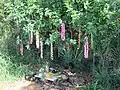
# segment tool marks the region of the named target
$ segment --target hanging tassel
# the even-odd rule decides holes
[[[83,39],[85,39],[84,50],[84,57],[87,58],[88,58],[89,48],[88,37],[87,36]]]
[[[23,49],[23,44],[20,44],[20,54],[23,55],[24,47]]]
[[[17,35],[16,45],[16,49],[17,53],[19,50],[20,41],[20,37],[18,36]]]
[[[80,48],[81,44],[81,37],[82,33],[83,32],[79,31],[78,36],[78,45]]]
[[[20,43],[20,38],[21,37],[17,36],[16,44],[19,45]]]
[[[93,45],[93,34],[91,32],[91,47],[92,51],[94,46]]]
[[[63,22],[61,25],[61,40],[64,41],[65,39],[65,24]]]
[[[34,43],[33,42],[33,32],[31,30],[30,35],[30,44]]]
[[[42,60],[43,58],[43,43],[41,38],[40,40],[40,56]]]
[[[51,60],[53,60],[53,43],[51,43],[50,47],[51,51],[50,49],[51,55]]]
[[[36,31],[36,48],[39,48],[39,33],[40,32]]]

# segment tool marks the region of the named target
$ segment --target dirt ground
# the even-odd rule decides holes
[[[32,82],[31,82],[24,80],[19,80],[21,81],[17,81],[13,83],[11,83],[5,82],[0,84],[0,90],[76,90],[76,89],[68,87],[62,87],[60,88],[56,86],[51,85],[47,84],[49,85],[45,84],[43,85]]]
[[[31,84],[32,83],[25,80],[18,80],[20,81],[10,82],[6,81],[4,82],[0,82],[0,90],[21,90],[22,87],[25,87]],[[26,88],[26,90],[27,90],[27,89]]]
[[[62,85],[58,86],[55,85],[50,83],[38,83],[27,81],[23,78],[23,79],[17,81],[13,83],[7,82],[8,81],[0,83],[0,90],[81,90],[79,89],[74,89],[76,88],[70,85],[70,84],[66,82],[62,83]],[[89,74],[82,74],[77,78],[75,78],[73,77],[75,83],[81,85],[81,86],[86,84],[90,82],[91,80],[91,75]]]

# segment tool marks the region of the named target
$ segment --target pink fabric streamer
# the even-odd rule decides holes
[[[64,41],[65,39],[65,24],[63,22],[61,25],[61,40]]]
[[[41,39],[40,41],[40,54],[42,60],[43,58],[43,43]]]
[[[53,43],[51,43],[50,48],[51,56],[51,60],[53,60]]]
[[[23,45],[24,44],[21,44],[20,47],[20,54],[23,55],[23,50],[24,52]]]
[[[88,58],[89,51],[89,47],[88,38],[86,35],[85,39],[86,41],[84,45],[84,57],[87,58]]]
[[[33,32],[31,30],[30,37],[30,44],[34,43],[33,42]]]
[[[40,43],[39,38],[39,33],[40,32],[36,31],[36,48],[40,49],[39,48]]]

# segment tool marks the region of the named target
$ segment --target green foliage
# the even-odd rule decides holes
[[[83,88],[83,90],[102,90],[97,86],[98,82],[98,81],[95,82],[90,84]]]
[[[84,0],[79,1],[73,0],[75,1],[67,0],[54,0],[56,1],[50,0],[45,1],[43,0],[38,1],[36,0],[28,0],[27,5],[23,2],[17,2],[17,4],[10,4],[10,2],[5,4],[5,11],[7,15],[7,20],[11,21],[10,22],[14,21],[14,26],[12,25],[15,30],[16,34],[19,35],[20,33],[20,39],[21,37],[23,41],[28,41],[28,36],[24,36],[27,37],[27,38],[23,39],[23,34],[28,33],[30,32],[28,31],[40,31],[42,37],[48,42],[48,40],[46,37],[46,32],[50,32],[51,33],[55,32],[58,27],[59,27],[62,20],[66,22],[69,26],[68,25],[67,31],[69,31],[69,29],[77,30],[77,31],[81,29],[84,33],[85,31],[84,35],[89,35],[91,38],[91,46],[92,50],[94,48],[96,52],[93,52],[97,54],[102,47],[108,46],[109,42],[111,42],[112,38],[116,37],[117,32],[116,28],[115,30],[117,24],[115,18],[111,22],[111,20],[113,17],[113,13],[114,11],[114,16],[120,11],[114,7],[113,7],[115,3],[108,0],[88,0],[84,1]],[[117,6],[116,4],[116,8],[120,8]],[[25,42],[26,45],[27,42]],[[98,44],[99,46],[99,47],[97,46]],[[104,38],[103,36],[104,34]]]
[[[74,71],[78,71],[79,72],[82,68],[82,63],[81,62],[83,58],[83,53],[82,55],[83,51],[81,51],[81,53],[79,48],[75,48],[74,50],[67,50],[63,49],[63,52],[61,49],[60,58],[61,56],[61,61],[63,66],[68,67],[70,66]]]
[[[54,31],[51,35],[50,33],[49,39],[46,40],[45,44],[50,45],[50,43],[54,43],[52,42],[58,43],[59,39],[59,33],[55,31],[55,33]]]
[[[0,53],[9,54],[12,59],[8,59],[1,58],[0,66],[2,71],[5,71],[0,73],[5,79],[7,75],[15,75],[19,76],[19,74],[23,75],[23,70],[27,68],[20,65],[39,64],[43,63],[42,62],[38,55],[38,50],[31,46],[29,51],[25,49],[23,57],[19,55],[16,50],[16,40],[18,36],[19,38],[24,45],[28,45],[30,30],[34,33],[39,30],[40,36],[45,44],[50,45],[50,43],[54,43],[54,49],[60,48],[60,55],[62,64],[68,67],[71,62],[75,67],[75,69],[81,69],[83,63],[80,63],[84,60],[83,57],[83,46],[81,46],[79,50],[78,48],[76,37],[74,39],[66,35],[67,39],[63,42],[59,39],[60,37],[59,31],[61,22],[64,21],[66,26],[66,33],[71,32],[77,31],[81,30],[83,33],[82,38],[87,35],[89,38],[90,48],[90,52],[92,55],[93,66],[93,70],[95,77],[96,82],[90,85],[87,90],[98,90],[99,86],[100,89],[107,90],[114,89],[119,87],[118,82],[119,84],[119,64],[118,62],[120,57],[119,52],[120,54],[120,48],[119,50],[120,44],[120,22],[119,18],[120,14],[120,0],[18,0],[8,0],[4,2],[2,0],[0,3]],[[45,61],[49,61],[50,51],[49,46],[44,46],[45,55]],[[71,46],[71,50],[65,50],[65,45],[68,44]],[[99,58],[98,65],[94,66],[96,61],[95,56]],[[57,53],[55,53],[56,57],[55,61],[58,61]],[[111,66],[110,62],[115,62]],[[18,40],[17,43],[21,43]],[[5,67],[1,66],[4,65]]]
[[[101,90],[118,90],[120,87],[119,82],[120,84],[120,77],[119,79],[120,74],[119,72],[119,68],[118,66],[120,65],[119,60],[119,58],[115,58],[114,56],[115,54],[113,53],[116,53],[117,56],[119,52],[116,50],[112,51],[114,50],[107,49],[107,51],[106,49],[103,55],[102,54],[100,58],[99,65],[95,68],[94,69],[94,79],[97,80],[98,80],[98,86],[101,87]],[[115,71],[117,70],[118,72]],[[117,46],[116,48],[118,48]]]
[[[20,63],[18,64],[11,62],[11,58],[9,57],[3,56],[5,55],[0,55],[0,78],[1,76],[0,81],[16,80],[20,78],[24,76],[22,75],[26,75],[24,74],[28,72],[28,67]]]

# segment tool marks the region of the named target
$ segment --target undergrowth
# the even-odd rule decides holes
[[[11,62],[11,58],[7,56],[3,55],[0,55],[0,81],[15,81],[23,77],[25,74],[26,73],[28,72],[28,67],[26,65],[22,65],[21,63],[18,64]]]
[[[106,51],[106,52],[102,54],[99,58],[99,64],[93,68],[93,79],[92,83],[88,84],[84,90],[120,90],[120,61],[119,63],[120,58],[115,58],[115,55],[113,54],[119,55],[119,54],[118,50],[112,50],[112,51],[111,53],[111,49],[107,50]]]

